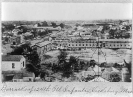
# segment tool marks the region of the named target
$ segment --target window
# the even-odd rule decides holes
[[[85,45],[88,46],[88,44]]]
[[[29,81],[31,81],[31,78],[29,78]]]
[[[23,68],[24,66],[24,60],[23,62]]]
[[[15,63],[12,63],[12,68],[15,68]]]

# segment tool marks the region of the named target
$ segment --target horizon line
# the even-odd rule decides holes
[[[132,18],[130,19],[125,19],[127,18],[123,19],[97,19],[85,20],[79,20],[81,19],[75,20],[44,20],[46,19],[42,20],[0,20],[3,21],[91,21],[104,20],[132,20]]]

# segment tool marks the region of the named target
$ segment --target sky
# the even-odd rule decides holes
[[[6,2],[2,3],[2,19],[0,20],[5,21],[22,20],[30,20],[28,21],[34,20],[32,21],[39,20],[91,20],[108,19],[132,19],[132,4],[130,3],[79,3],[81,4],[77,3],[40,3],[30,2],[26,3],[22,2],[15,2],[13,3],[9,2]]]

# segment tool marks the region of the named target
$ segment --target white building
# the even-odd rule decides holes
[[[2,55],[2,71],[20,71],[25,68],[26,60],[22,55]]]

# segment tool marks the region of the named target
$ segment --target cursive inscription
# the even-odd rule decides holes
[[[79,93],[112,93],[116,95],[120,93],[133,93],[133,91],[129,89],[122,86],[123,87],[121,87],[117,90],[116,90],[111,87],[101,87],[97,86],[93,87],[86,88],[88,87],[79,88],[75,87],[71,87],[68,85],[64,86],[56,85],[52,86],[51,84],[47,86],[43,86],[39,87],[37,86],[33,86],[27,87],[29,86],[15,87],[10,87],[5,84],[4,84],[0,90],[2,92],[18,92],[18,91],[22,92],[26,92],[30,93],[35,92],[65,92],[70,94]]]

